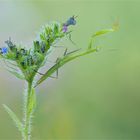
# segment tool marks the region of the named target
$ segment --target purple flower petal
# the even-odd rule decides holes
[[[68,28],[66,25],[63,25],[63,30],[62,28],[63,32],[67,32]]]

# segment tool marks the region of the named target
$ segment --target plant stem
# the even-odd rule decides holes
[[[28,83],[27,95],[25,97],[25,112],[24,116],[25,114],[24,118],[25,116],[24,121],[24,135],[23,138],[24,136],[23,140],[30,140],[31,134],[31,119],[33,111],[33,108],[30,107],[31,98],[32,94],[32,82],[33,81],[29,82]]]

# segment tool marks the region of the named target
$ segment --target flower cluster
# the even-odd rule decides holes
[[[71,17],[64,23],[57,23],[57,22],[49,24],[43,27],[38,40],[33,41],[33,48],[27,49],[24,47],[19,46],[13,43],[10,39],[6,41],[5,42],[7,46],[2,48],[0,48],[0,55],[5,59],[15,61],[18,66],[24,75],[26,80],[28,81],[33,80],[34,77],[36,73],[41,66],[43,62],[44,62],[48,52],[56,41],[62,38],[69,33],[68,28],[68,26],[73,25],[77,24],[76,23],[74,16],[72,17]]]

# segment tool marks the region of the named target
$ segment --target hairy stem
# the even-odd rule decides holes
[[[24,119],[24,136],[23,140],[30,140],[31,134],[31,122],[33,110],[33,106],[32,108],[30,105],[32,101],[32,81],[30,82],[28,82],[28,86],[27,93],[25,99],[25,112],[24,116],[25,114]]]

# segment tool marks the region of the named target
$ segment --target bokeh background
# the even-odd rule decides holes
[[[34,118],[33,125],[33,140],[51,140],[55,139],[64,140],[140,140],[140,40],[139,36],[140,26],[140,19],[139,15],[140,11],[140,0],[45,0],[25,0],[0,0],[0,46],[4,46],[4,41],[11,37],[16,42],[23,44],[27,46],[31,46],[33,40],[39,31],[40,27],[50,21],[58,21],[62,22],[67,20],[71,15],[78,15],[77,24],[73,29],[72,38],[76,45],[71,44],[67,39],[60,43],[69,48],[69,50],[77,48],[86,48],[90,37],[95,31],[102,29],[111,27],[114,22],[118,20],[120,24],[120,28],[117,32],[108,34],[97,39],[95,44],[101,46],[101,50],[99,52],[82,57],[64,66],[59,71],[59,77],[57,80],[51,79],[45,82],[37,88],[37,107]],[[7,114],[2,107],[2,104],[6,104],[14,110],[21,119],[22,115],[22,109],[23,95],[22,91],[25,86],[24,82],[17,79],[5,70],[1,64],[0,73],[0,140],[16,140],[21,139],[20,134]],[[63,49],[56,49],[55,55],[50,57],[51,60],[55,60],[56,56],[59,56]]]

